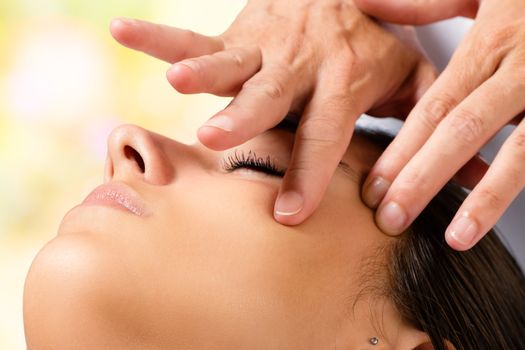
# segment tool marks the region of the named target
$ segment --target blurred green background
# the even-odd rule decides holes
[[[101,183],[106,150],[106,138],[114,126],[124,123],[134,123],[185,142],[193,142],[198,126],[226,104],[227,100],[207,95],[184,96],[175,92],[164,78],[168,64],[119,46],[110,36],[108,29],[111,18],[120,16],[138,18],[190,29],[212,35],[218,34],[225,30],[246,2],[239,0],[111,0],[107,1],[65,0],[0,0],[0,271],[0,349],[25,349],[22,314],[22,296],[24,279],[31,262],[38,251],[54,235],[64,213],[83,199],[91,189]]]

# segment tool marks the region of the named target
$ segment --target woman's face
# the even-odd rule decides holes
[[[376,288],[386,283],[380,265],[384,260],[384,250],[393,240],[380,232],[374,224],[372,212],[361,203],[359,194],[360,180],[378,156],[378,151],[359,135],[355,136],[331,182],[321,205],[311,218],[299,226],[283,226],[273,219],[273,205],[281,180],[276,174],[288,167],[294,134],[279,128],[273,129],[234,149],[218,152],[209,150],[198,144],[189,146],[134,126],[123,126],[116,129],[109,138],[109,154],[105,172],[105,184],[80,205],[68,212],[62,221],[56,241],[69,240],[67,254],[53,250],[54,241],[39,254],[63,255],[61,266],[88,268],[94,297],[105,307],[105,316],[119,326],[116,332],[150,348],[205,349],[320,349],[345,345],[352,349],[370,348],[369,339],[377,335],[381,341],[374,349],[393,348],[399,346],[405,326],[386,299],[378,297]],[[269,162],[275,169],[268,170],[256,168]]]

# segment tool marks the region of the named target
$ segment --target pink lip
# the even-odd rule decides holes
[[[89,194],[83,202],[83,204],[88,204],[101,205],[128,211],[136,215],[141,216],[145,215],[146,213],[145,207],[142,200],[136,192],[128,186],[123,183],[117,182],[104,184],[98,187]]]

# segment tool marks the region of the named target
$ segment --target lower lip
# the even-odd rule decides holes
[[[86,197],[82,204],[99,205],[113,208],[130,212],[138,216],[145,216],[145,209],[136,193],[125,185],[114,183],[112,184],[106,184],[98,187]]]

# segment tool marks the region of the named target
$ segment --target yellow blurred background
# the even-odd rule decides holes
[[[24,278],[32,260],[40,248],[53,237],[64,213],[83,199],[92,188],[101,183],[106,150],[106,138],[114,126],[124,123],[134,123],[185,142],[194,140],[197,127],[226,104],[227,100],[207,95],[184,96],[175,92],[164,78],[168,64],[119,46],[110,35],[108,29],[111,18],[120,16],[138,18],[194,30],[206,34],[215,35],[225,30],[246,2],[239,0],[107,0],[22,0],[16,1],[0,0],[0,271],[0,349],[25,349],[22,314],[22,298]]]

